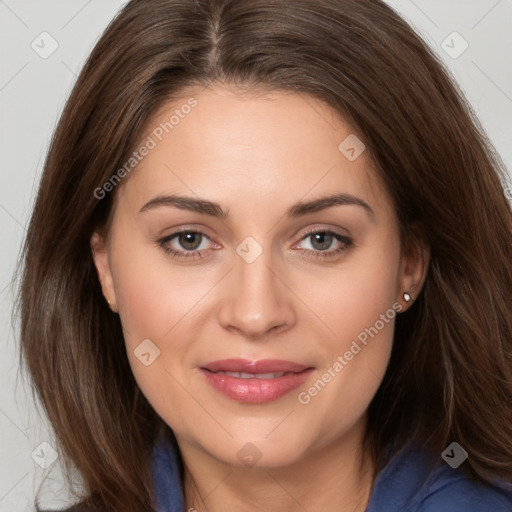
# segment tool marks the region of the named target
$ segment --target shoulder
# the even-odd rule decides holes
[[[420,447],[408,445],[392,458],[388,465],[379,474],[375,482],[367,512],[393,512],[397,510],[405,512],[489,512],[512,512],[512,485],[499,483],[494,486],[481,484],[473,481],[458,469],[453,469],[441,459],[437,460]]]
[[[449,468],[439,468],[432,473],[430,478],[425,484],[412,510],[419,512],[441,512],[445,510],[451,512],[486,512],[490,510],[494,512],[512,512],[512,491],[503,487],[486,485],[472,481],[464,475]]]

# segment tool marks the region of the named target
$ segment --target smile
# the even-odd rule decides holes
[[[200,370],[209,385],[216,391],[233,400],[249,403],[258,404],[270,402],[280,398],[303,384],[314,370],[314,368],[283,360],[269,360],[251,361],[240,359],[229,359],[205,364]]]

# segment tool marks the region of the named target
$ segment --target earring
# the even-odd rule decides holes
[[[406,303],[407,303],[411,301],[411,297],[409,293],[405,292],[403,293],[403,297]]]

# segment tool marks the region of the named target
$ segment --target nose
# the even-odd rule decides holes
[[[293,293],[287,286],[285,276],[280,274],[279,270],[272,268],[270,258],[264,257],[266,251],[254,262],[248,263],[241,258],[235,259],[235,269],[231,272],[226,285],[225,299],[221,304],[219,312],[219,321],[224,328],[250,339],[261,339],[270,332],[277,333],[291,328],[296,323],[296,313],[293,303]]]

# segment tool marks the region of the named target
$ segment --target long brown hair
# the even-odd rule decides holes
[[[159,106],[188,86],[207,86],[215,82],[233,83],[248,89],[285,90],[317,97],[345,117],[361,135],[397,211],[404,250],[412,250],[420,242],[430,248],[431,260],[424,288],[409,311],[397,317],[393,354],[384,380],[369,408],[368,438],[378,468],[382,468],[390,454],[383,449],[392,444],[395,451],[409,439],[415,439],[437,456],[455,439],[470,455],[461,469],[477,481],[512,480],[512,214],[501,183],[505,178],[504,168],[452,78],[429,48],[392,9],[378,0],[134,0],[124,7],[99,40],[80,75],[63,112],[51,144],[25,244],[20,298],[22,351],[36,391],[55,430],[65,460],[80,471],[85,487],[85,501],[103,511],[139,511],[152,509],[150,454],[156,438],[166,427],[138,389],[127,361],[120,320],[105,306],[88,243],[94,230],[106,224],[116,190],[99,200],[94,193],[120,169],[143,136],[144,128]]]

